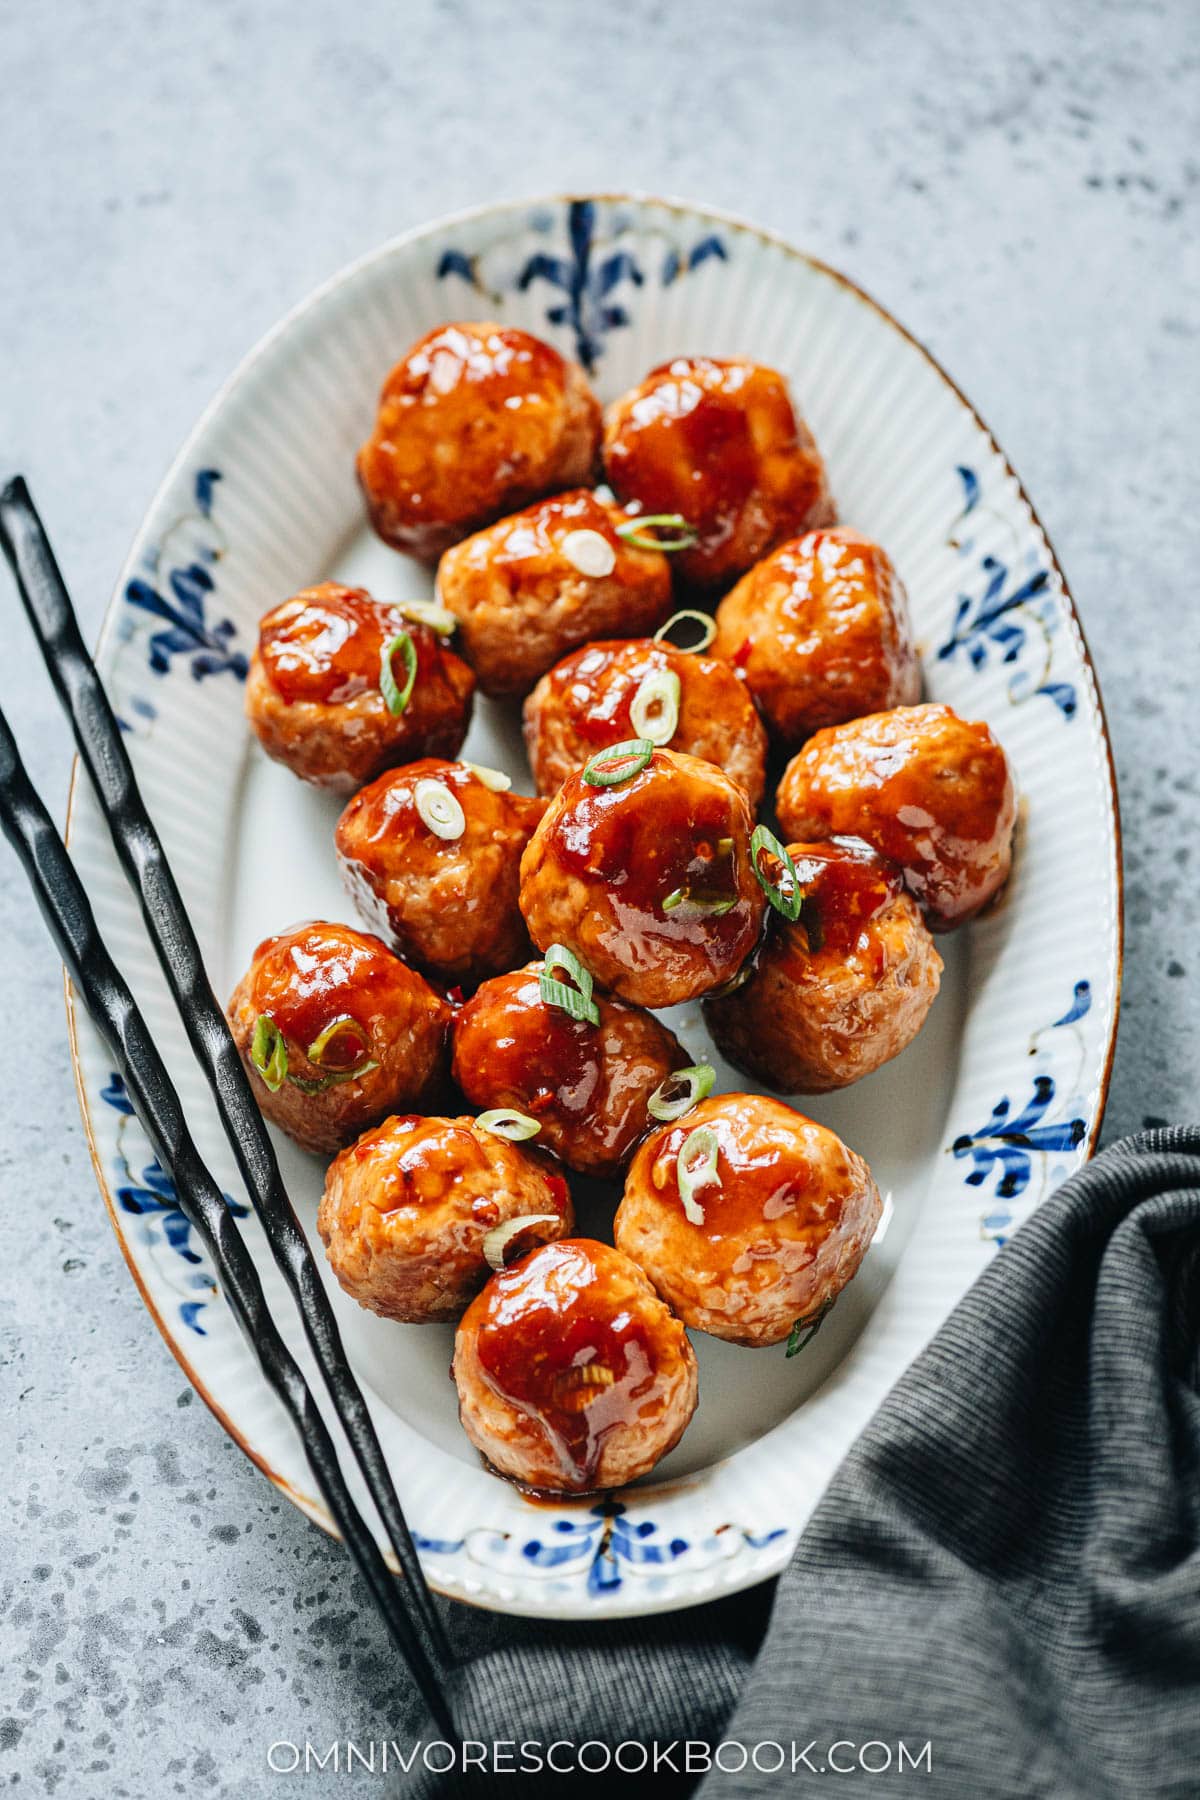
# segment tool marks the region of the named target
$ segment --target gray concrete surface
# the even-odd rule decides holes
[[[1197,416],[1197,13],[1192,5],[1017,0],[977,5],[608,0],[608,5],[362,0],[356,5],[66,1],[0,13],[0,464],[30,477],[87,626],[94,632],[131,534],[178,443],[229,368],[290,303],[348,259],[423,218],[482,199],[554,188],[644,187],[712,200],[772,224],[867,285],[931,346],[988,419],[1032,491],[1076,593],[1103,683],[1120,767],[1129,908],[1125,1004],[1106,1135],[1200,1107],[1196,880],[1200,870]],[[250,1797],[288,1786],[264,1766],[271,1740],[390,1735],[404,1724],[396,1670],[341,1554],[277,1498],[194,1399],[140,1306],[96,1197],[67,1064],[59,970],[11,863],[0,855],[0,929],[6,1008],[0,1096],[0,1519],[0,1780],[21,1794]],[[69,771],[64,731],[7,591],[0,697],[18,725],[36,779],[61,800]]]

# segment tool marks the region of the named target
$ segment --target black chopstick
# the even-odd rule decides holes
[[[442,1672],[428,1658],[403,1603],[407,1593],[393,1578],[346,1485],[333,1442],[302,1373],[275,1326],[256,1268],[219,1188],[191,1138],[176,1091],[144,1019],[102,940],[84,887],[39,795],[33,788],[4,715],[0,711],[0,827],[17,852],[69,974],[111,1052],[157,1159],[175,1183],[181,1208],[211,1257],[225,1296],[266,1377],[296,1425],[319,1489],[434,1717],[453,1737],[453,1726],[444,1700]]]
[[[282,1179],[275,1153],[226,1021],[209,983],[197,940],[157,832],[144,805],[117,721],[79,630],[78,621],[44,529],[22,477],[16,477],[0,495],[0,539],[57,695],[71,721],[75,740],[105,816],[119,860],[140,899],[146,926],[195,1054],[208,1079],[223,1126],[272,1253],[297,1304],[319,1368],[411,1592],[409,1610],[431,1664],[448,1664],[450,1653],[366,1403],[346,1357],[333,1311]]]

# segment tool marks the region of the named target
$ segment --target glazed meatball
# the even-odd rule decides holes
[[[465,737],[471,716],[475,676],[429,626],[406,615],[402,607],[372,599],[366,591],[327,581],[299,593],[264,616],[246,684],[245,705],[249,721],[268,755],[311,784],[349,794],[385,769],[424,755],[455,756]],[[387,647],[397,687],[403,690],[408,672],[397,637],[407,633],[416,662],[411,691],[402,710],[392,713],[381,687],[383,655]]]
[[[458,1390],[460,1418],[468,1437],[495,1469],[529,1489],[554,1492],[588,1492],[622,1486],[647,1473],[679,1441],[697,1405],[697,1362],[684,1328],[661,1301],[640,1269],[612,1247],[585,1239],[568,1239],[533,1252],[494,1277],[466,1312],[456,1335],[453,1371]]]
[[[641,736],[648,719],[655,740],[721,768],[745,790],[753,808],[761,801],[765,779],[766,733],[746,689],[725,663],[650,640],[598,642],[572,654],[545,675],[524,703],[524,738],[539,793],[551,794],[598,749]]]
[[[744,576],[717,608],[714,654],[727,659],[743,676],[777,741],[791,751],[818,730],[875,711],[917,703],[922,682],[903,587],[884,551],[854,531],[835,529],[812,532],[779,548]]]
[[[603,1178],[618,1175],[653,1122],[646,1102],[669,1075],[692,1061],[672,1033],[650,1014],[616,999],[593,995],[599,1023],[577,1018],[542,997],[540,981],[545,965],[538,963],[485,983],[455,1017],[452,1076],[471,1104],[479,1109],[514,1108],[538,1123],[537,1143],[553,1151],[569,1168]]]
[[[338,821],[335,843],[345,885],[363,917],[409,961],[447,982],[470,984],[525,960],[531,948],[518,906],[520,860],[546,802],[497,788],[493,771],[477,772],[471,765],[425,759],[381,777],[353,797]]]
[[[748,979],[728,993],[705,1000],[705,1015],[715,1043],[727,1059],[776,1091],[799,1094],[820,1093],[852,1084],[900,1053],[919,1031],[938,991],[942,964],[916,902],[904,891],[901,871],[859,840],[844,838],[821,844],[788,846],[804,896],[800,917],[792,924],[774,911],[769,915],[766,936]]]
[[[306,1150],[332,1153],[389,1113],[426,1104],[445,1081],[450,1008],[432,988],[377,939],[338,923],[312,922],[267,939],[257,947],[250,968],[234,990],[227,1009],[231,1031],[263,1113]]]
[[[984,722],[965,722],[947,705],[928,704],[879,713],[817,733],[787,767],[777,794],[778,817],[788,837],[810,843],[843,834],[858,835],[901,866],[907,883],[934,931],[952,929],[972,918],[1003,885],[1010,870],[1017,797],[1006,753]]]
[[[656,749],[641,768],[610,785],[593,785],[593,777],[620,770],[612,752],[568,778],[546,812],[521,861],[520,905],[535,943],[544,951],[559,943],[572,952],[599,982],[628,1002],[663,1008],[695,998],[731,980],[757,942],[766,903],[748,853],[753,820],[745,792],[723,772],[692,757]],[[634,767],[640,759],[625,757],[619,767]]]
[[[544,501],[501,521],[448,551],[439,565],[437,590],[440,602],[458,619],[460,640],[486,694],[522,694],[567,651],[598,636],[652,630],[671,612],[671,575],[664,553],[625,542],[616,527],[629,522],[626,513],[582,489]]]
[[[446,324],[420,339],[391,371],[382,390],[374,432],[358,453],[358,474],[375,530],[393,547],[432,563],[458,539],[541,495],[588,480],[596,463],[601,411],[582,370],[544,342],[524,332],[489,322]]]
[[[783,1341],[797,1324],[815,1323],[857,1271],[881,1216],[883,1205],[867,1165],[833,1133],[776,1100],[747,1094],[727,1094],[702,1101],[681,1119],[650,1136],[634,1158],[613,1227],[617,1246],[644,1269],[661,1295],[687,1325],[736,1343],[759,1347]]]
[[[674,554],[673,565],[684,582],[702,587],[718,586],[739,576],[776,544],[809,528],[834,523],[835,513],[820,455],[806,426],[796,416],[784,377],[750,361],[681,357],[659,367],[609,409],[605,419],[604,462],[606,477],[619,499],[647,515],[680,515],[698,536],[694,547]]]
[[[341,1152],[328,1171],[316,1224],[338,1282],[360,1305],[386,1318],[415,1323],[457,1320],[491,1274],[483,1244],[495,1227],[520,1218],[529,1221],[512,1239],[513,1252],[562,1237],[573,1229],[573,1212],[566,1182],[547,1158],[510,1143],[466,1118],[419,1117],[393,1116]]]

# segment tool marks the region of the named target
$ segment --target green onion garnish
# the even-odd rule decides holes
[[[686,888],[677,888],[661,902],[661,911],[667,915],[686,908],[686,918],[710,917],[714,918],[725,916],[737,903],[738,897],[714,897],[701,894],[694,894]]]
[[[481,765],[464,759],[463,766],[470,770],[481,783],[490,790],[496,792],[505,792],[511,790],[512,780],[507,773],[485,765]]]
[[[389,603],[393,609],[405,616],[425,625],[439,635],[448,636],[454,633],[458,625],[457,617],[445,607],[435,601],[419,600],[407,600]]]
[[[340,1015],[329,1024],[307,1048],[305,1054],[309,1061],[322,1066],[326,1061],[325,1053],[329,1046],[340,1038],[351,1036],[357,1040],[363,1055],[367,1051],[367,1039],[363,1026],[351,1015]]]
[[[536,1136],[540,1130],[540,1123],[528,1115],[513,1108],[499,1108],[486,1111],[478,1115],[476,1122],[479,1127],[497,1136],[513,1142],[525,1141]]]
[[[701,1064],[680,1069],[674,1072],[656,1089],[647,1102],[648,1111],[653,1118],[664,1122],[672,1122],[682,1116],[711,1092],[715,1077],[715,1070],[711,1065]]]
[[[647,737],[623,742],[603,750],[592,757],[583,770],[582,779],[589,784],[600,787],[614,786],[624,782],[642,771],[651,760],[656,746]]]
[[[388,710],[393,715],[403,714],[411,696],[417,673],[417,653],[411,637],[407,632],[399,632],[382,647],[380,665],[380,688]],[[401,655],[406,671],[406,680],[403,688],[398,686],[393,669],[393,657],[398,651]]]
[[[666,644],[684,654],[693,654],[703,652],[711,645],[716,635],[716,626],[713,618],[696,610],[684,609],[673,614],[654,634],[654,641]],[[702,635],[696,643],[679,645],[669,635],[673,629],[683,621],[696,622],[701,626]]]
[[[640,515],[632,517],[615,527],[617,535],[632,546],[644,550],[672,553],[692,548],[698,541],[698,535],[679,513],[654,515]],[[665,530],[676,535],[664,540],[656,534]]]
[[[833,1299],[829,1299],[814,1315],[796,1320],[787,1339],[786,1357],[790,1358],[799,1353],[810,1343],[834,1304]]]
[[[804,895],[794,863],[788,851],[767,827],[759,824],[752,835],[750,846],[751,866],[769,903],[789,922],[795,922],[799,917]],[[760,855],[764,849],[782,865],[781,875],[786,876],[787,886],[779,879],[772,881],[764,873],[760,865]]]
[[[417,813],[429,830],[438,837],[447,841],[458,840],[465,831],[466,823],[464,811],[455,794],[442,782],[427,777],[417,781],[414,791],[414,802]]]
[[[599,1026],[600,1018],[598,1007],[592,998],[593,977],[571,950],[560,944],[554,944],[545,952],[542,971],[539,977],[539,989],[542,1000],[547,1004],[556,1006],[567,1012],[573,1019]],[[555,977],[550,973],[555,967],[562,970],[577,984],[573,987]]]
[[[681,691],[680,677],[674,671],[658,669],[648,674],[639,685],[630,707],[630,722],[640,741],[648,741],[658,747],[669,743],[678,726]]]
[[[677,1155],[677,1183],[685,1215],[693,1224],[702,1225],[706,1222],[704,1211],[694,1197],[698,1190],[719,1181],[718,1161],[718,1140],[714,1130],[705,1125],[694,1129],[684,1141]]]
[[[278,1092],[287,1076],[288,1066],[288,1054],[285,1038],[273,1020],[268,1015],[259,1015],[254,1026],[250,1052],[251,1061],[270,1092]]]
[[[558,1215],[522,1215],[506,1221],[492,1228],[484,1237],[482,1249],[486,1261],[495,1272],[501,1272],[506,1265],[507,1246],[514,1238],[524,1234],[527,1229],[544,1224],[553,1227],[561,1226],[561,1220]]]
[[[351,1069],[327,1073],[320,1078],[310,1079],[289,1073],[287,1080],[305,1094],[311,1095],[323,1092],[335,1085],[358,1079],[378,1068],[380,1064],[374,1059],[368,1058]]]

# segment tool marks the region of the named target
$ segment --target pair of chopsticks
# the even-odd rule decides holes
[[[192,1140],[176,1090],[133,995],[105,948],[84,886],[27,772],[6,719],[0,710],[0,825],[19,857],[71,979],[114,1058],[154,1153],[175,1184],[182,1210],[208,1251],[226,1299],[271,1386],[296,1425],[319,1490],[434,1718],[451,1739],[457,1736],[444,1694],[451,1655],[364,1399],[348,1363],[328,1297],[282,1180],[277,1159],[228,1027],[205,972],[197,940],[159,837],[143,803],[120,730],[88,651],[45,532],[23,480],[16,477],[0,495],[0,539],[56,693],[71,722],[76,745],[104,813],[119,861],[139,898],[147,929],[274,1258],[295,1300],[329,1396],[383,1524],[402,1576],[394,1578],[346,1485],[335,1446],[308,1384],[272,1319],[256,1268],[218,1186]]]

